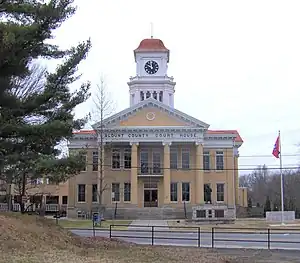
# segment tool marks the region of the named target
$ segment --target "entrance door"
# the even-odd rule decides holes
[[[157,198],[158,196],[157,194],[158,190],[153,190],[155,189],[149,190],[150,189],[145,189],[144,192],[144,207],[156,207],[158,206],[158,202]]]
[[[145,183],[144,186],[144,207],[157,207],[158,205],[158,192],[157,183]]]

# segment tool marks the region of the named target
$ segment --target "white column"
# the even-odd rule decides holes
[[[130,143],[131,147],[131,203],[137,205],[138,203],[138,162],[138,143],[136,142],[132,142]]]
[[[170,164],[170,148],[171,142],[163,142],[164,148],[164,163],[163,167],[164,173],[163,171],[164,177],[163,176],[164,189],[164,204],[169,204],[170,202],[170,185],[171,181]]]
[[[195,143],[196,147],[196,160],[195,183],[195,188],[196,204],[200,204],[204,202],[204,184],[203,161],[203,147],[202,143],[198,142]]]

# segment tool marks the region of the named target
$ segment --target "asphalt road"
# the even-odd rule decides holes
[[[268,237],[266,233],[214,233],[214,248],[237,248],[268,249]],[[153,245],[161,245],[184,246],[197,247],[199,242],[198,239],[198,233],[194,232],[175,232],[159,230],[153,234]],[[273,249],[300,250],[300,232],[295,233],[270,233],[270,248]],[[151,231],[134,229],[127,230],[112,230],[112,238],[115,238],[138,244],[152,244],[152,235]],[[200,247],[212,247],[212,234],[207,232],[200,232]],[[89,237],[93,236],[93,230],[74,229],[70,229],[71,232],[80,236]],[[95,236],[109,237],[109,230],[95,230]]]

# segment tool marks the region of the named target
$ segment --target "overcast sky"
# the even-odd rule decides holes
[[[133,51],[139,44],[142,39],[150,37],[150,22],[154,25],[154,37],[161,39],[170,51],[169,76],[174,76],[176,83],[175,108],[209,124],[211,129],[237,129],[245,141],[240,150],[240,169],[252,168],[260,164],[266,164],[272,167],[279,167],[279,162],[271,154],[279,129],[282,135],[282,155],[299,155],[297,156],[283,156],[284,167],[299,165],[300,154],[296,145],[300,142],[300,88],[300,1],[254,1],[195,1],[169,1],[154,0],[150,1],[132,0],[76,0],[78,9],[75,15],[70,19],[57,31],[55,42],[64,48],[91,37],[93,46],[86,61],[78,68],[83,74],[82,80],[89,80],[96,84],[103,73],[106,77],[106,84],[119,111],[129,106],[129,90],[127,84],[129,77],[135,75],[135,66]],[[78,117],[90,111],[92,102],[90,101],[77,108],[76,112]]]

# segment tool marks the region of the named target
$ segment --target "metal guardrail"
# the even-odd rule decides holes
[[[216,242],[229,242],[258,243],[262,243],[266,245],[268,249],[271,249],[271,245],[274,243],[285,244],[299,244],[300,246],[300,230],[296,229],[288,229],[286,228],[282,229],[260,228],[236,228],[216,227],[212,227],[210,231],[202,231],[200,227],[178,226],[154,226],[136,225],[132,226],[132,229],[128,228],[120,229],[120,227],[128,227],[128,225],[116,224],[112,224],[109,228],[109,239],[116,238],[143,239],[150,240],[151,245],[155,245],[154,244],[156,240],[174,240],[197,241],[197,246],[201,247],[202,234],[209,234],[211,238],[211,248],[215,248]],[[236,234],[245,236],[246,234],[248,237],[252,234],[261,235],[266,238],[262,240],[245,238],[238,239],[222,238],[218,237],[219,234]],[[290,234],[288,235],[299,234],[299,240],[272,240],[272,234]],[[193,237],[193,235],[183,237],[171,235],[167,235],[171,233],[184,233],[188,234],[195,233],[197,237]],[[149,235],[119,235],[115,232],[140,233],[148,233]],[[164,236],[160,236],[154,235],[157,233],[165,233],[168,234]],[[176,229],[178,230],[170,230],[170,228]]]

